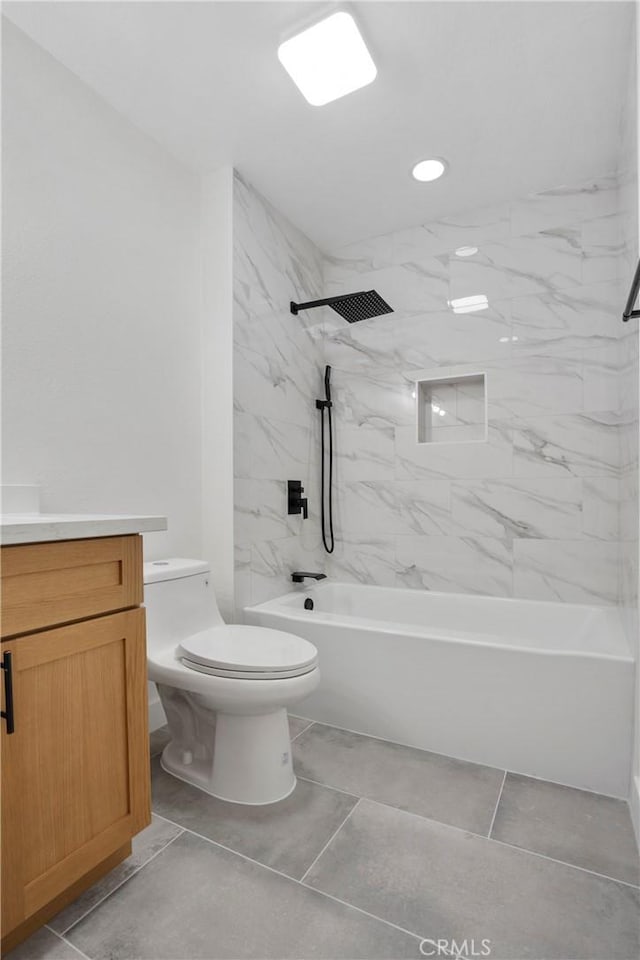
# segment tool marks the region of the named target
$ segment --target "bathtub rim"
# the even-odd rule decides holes
[[[493,633],[447,632],[439,628],[431,630],[399,621],[370,619],[346,614],[333,614],[326,611],[307,610],[292,607],[294,600],[311,596],[312,591],[319,591],[334,586],[353,588],[377,588],[374,584],[353,584],[342,581],[332,581],[292,591],[259,603],[243,606],[243,613],[265,613],[280,617],[288,621],[328,626],[340,626],[351,630],[362,629],[376,633],[389,633],[414,639],[427,639],[438,643],[483,646],[516,654],[525,653],[559,657],[576,657],[627,663],[633,667],[636,661],[629,639],[624,630],[619,608],[614,606],[596,606],[592,604],[566,604],[555,601],[545,601],[432,591],[426,593],[452,601],[473,599],[512,605],[522,603],[542,604],[546,607],[578,607],[588,611],[594,611],[617,615],[620,641],[619,645],[626,652],[584,650],[534,646],[527,643],[510,644],[498,641]],[[404,587],[385,587],[378,588],[398,592],[415,592]]]

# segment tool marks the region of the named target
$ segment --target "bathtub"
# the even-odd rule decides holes
[[[634,699],[634,664],[617,608],[484,597],[325,582],[245,609],[245,622],[296,633],[317,645],[322,679],[318,690],[300,705],[301,715],[346,729],[455,757],[618,797],[628,797]],[[304,609],[306,598],[313,599],[314,610]]]

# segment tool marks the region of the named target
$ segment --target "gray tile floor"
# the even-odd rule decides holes
[[[397,745],[293,717],[290,722],[298,784],[293,794],[281,803],[255,809],[218,801],[163,772],[158,757],[168,739],[164,730],[152,734],[153,823],[135,839],[133,855],[12,953],[5,960],[135,960],[240,960],[419,958],[434,948],[426,940],[467,941],[467,956],[486,947],[495,960],[637,960],[639,952],[640,878],[637,853],[627,806],[621,801]]]

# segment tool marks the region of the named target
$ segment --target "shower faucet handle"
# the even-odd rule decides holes
[[[304,519],[308,519],[308,502],[307,498],[302,496],[304,492],[304,488],[301,481],[288,481],[288,515],[296,515],[302,513]]]

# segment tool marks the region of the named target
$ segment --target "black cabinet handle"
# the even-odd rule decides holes
[[[4,672],[5,710],[0,712],[0,716],[6,720],[7,728],[7,734],[13,734],[15,730],[13,696],[12,669],[12,655],[9,651],[3,655],[0,667]]]

